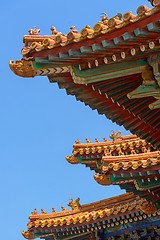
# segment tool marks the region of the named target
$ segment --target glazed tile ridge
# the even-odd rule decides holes
[[[117,133],[113,133],[109,136],[112,140],[113,141],[109,141],[105,138],[104,137],[104,142],[100,142],[96,138],[95,143],[91,143],[89,139],[87,137],[86,139],[86,143],[80,143],[79,139],[76,142],[73,146],[73,148],[72,155],[66,157],[67,161],[74,164],[78,163],[78,156],[83,158],[86,164],[85,159],[89,161],[97,159],[98,161],[98,157],[103,160],[103,159],[107,159],[107,157],[111,159],[111,161],[121,161],[126,158],[126,154],[128,159],[124,161],[129,161],[137,159],[137,162],[139,157],[143,160],[150,156],[151,157],[159,156],[159,152],[154,149],[151,144],[147,143],[145,140],[141,139],[135,135],[123,136],[120,135],[122,134],[118,131]],[[79,163],[83,163],[83,161],[79,162]]]
[[[39,34],[39,29],[34,28],[34,29],[29,30],[30,35],[25,35],[23,39],[23,41],[25,45],[22,49],[22,54],[24,57],[29,57],[29,53],[37,52],[58,47],[63,47],[68,45],[72,43],[76,43],[84,41],[86,39],[93,39],[100,35],[102,35],[110,33],[115,31],[116,30],[121,29],[126,26],[138,22],[145,19],[147,20],[147,17],[151,15],[156,13],[159,9],[160,4],[158,0],[157,2],[153,3],[154,8],[151,9],[145,6],[146,5],[138,7],[137,12],[137,16],[133,16],[132,12],[128,12],[123,15],[119,14],[109,19],[108,20],[106,16],[103,16],[101,21],[100,21],[94,25],[93,29],[89,26],[88,25],[80,31],[80,33],[76,30],[74,26],[71,26],[70,29],[71,31],[67,34],[63,34],[57,31],[55,27],[51,27],[52,34],[51,35],[41,36]]]
[[[83,226],[87,226],[92,225],[98,221],[100,222],[99,226],[103,225],[104,221],[108,221],[108,228],[111,224],[113,218],[115,223],[116,221],[116,225],[123,224],[123,221],[118,217],[123,216],[122,218],[127,220],[128,216],[129,216],[135,220],[143,220],[143,215],[146,216],[145,214],[152,214],[155,216],[160,214],[159,212],[153,204],[148,202],[144,199],[138,197],[131,193],[125,194],[96,202],[90,204],[80,205],[78,198],[79,209],[75,211],[74,208],[71,210],[64,209],[59,213],[53,213],[48,214],[43,209],[43,213],[39,214],[35,211],[29,216],[30,220],[27,225],[28,225],[28,229],[26,232],[22,231],[23,236],[28,239],[37,238],[35,234],[37,230],[41,228],[48,232],[49,232],[51,228],[54,228],[54,232],[59,229],[59,231],[65,227],[70,230],[72,227],[79,226],[79,229],[83,228]],[[69,214],[67,217],[65,214],[68,210]],[[136,215],[140,217],[135,218]],[[71,202],[76,202],[76,200]]]

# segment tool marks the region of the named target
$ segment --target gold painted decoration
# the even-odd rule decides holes
[[[24,238],[29,239],[31,240],[35,238],[34,235],[35,234],[31,231],[25,231],[27,232],[23,231],[21,232]]]
[[[80,36],[81,36],[75,28],[75,26],[71,26],[70,29],[71,30],[67,35],[67,39],[68,41],[72,41],[73,39],[80,38]]]
[[[96,182],[102,185],[106,186],[111,184],[110,177],[110,176],[103,174],[98,174],[94,173],[94,178]]]
[[[51,49],[55,47],[64,47],[70,43],[79,42],[84,39],[87,38],[91,39],[97,37],[97,34],[106,34],[111,31],[123,28],[124,27],[129,24],[139,21],[148,16],[152,15],[158,11],[159,9],[160,4],[160,0],[155,0],[151,2],[154,7],[155,8],[151,9],[145,6],[146,5],[138,7],[137,12],[137,16],[135,16],[130,12],[126,12],[123,16],[123,18],[121,13],[119,13],[115,16],[109,19],[108,18],[107,13],[103,12],[101,17],[101,21],[100,21],[94,25],[94,29],[93,29],[88,25],[80,31],[80,33],[76,30],[74,26],[70,26],[70,31],[68,34],[64,34],[60,32],[59,33],[53,25],[50,29],[51,31],[51,34],[47,36],[45,35],[40,36],[39,34],[40,30],[35,27],[34,28],[29,30],[29,34],[24,36],[23,40],[25,45],[22,49],[22,55],[24,56],[33,52],[37,52],[41,51],[45,49]],[[37,43],[37,47],[32,48],[31,44],[32,42],[36,42]],[[52,39],[48,42],[47,40],[44,45],[42,42],[47,38]]]
[[[137,10],[137,14],[140,16],[144,15],[146,12],[150,10],[150,8],[149,8],[145,5],[141,5],[143,6],[139,6]]]
[[[150,66],[145,66],[142,70],[142,78],[143,80],[142,85],[141,85],[137,88],[131,92],[127,94],[127,97],[130,99],[142,98],[147,97],[153,97],[157,99],[160,99],[160,86],[158,85],[158,81],[156,80],[154,75],[153,70]],[[154,109],[154,108],[151,103],[150,106],[149,104],[150,109]]]
[[[82,38],[86,38],[88,36],[93,35],[94,31],[95,30],[91,29],[91,28],[88,24],[86,27],[82,29],[80,33]]]
[[[55,41],[53,39],[47,38],[43,40],[43,46],[46,47],[50,45],[54,45],[55,43]]]
[[[70,163],[73,164],[77,164],[78,162],[78,161],[77,157],[71,156],[66,156],[66,160]]]
[[[147,85],[148,84],[149,85],[154,83],[155,81],[154,77],[153,70],[150,66],[146,65],[148,66],[143,67],[142,71],[142,75],[143,83]]]
[[[132,14],[132,12],[126,12],[123,16],[123,20],[126,22],[131,20],[131,19],[135,18],[135,15]]]
[[[67,38],[64,34],[59,33],[59,34],[56,35],[54,41],[55,39],[55,43],[58,44],[65,42]]]
[[[35,26],[33,29],[29,29],[28,31],[30,35],[39,35],[40,29],[37,29]]]
[[[122,20],[122,15],[123,14],[119,13],[117,15],[108,20],[108,26],[109,28],[113,28],[119,24],[123,22],[122,21],[121,18]]]
[[[22,231],[23,236],[28,239],[36,238],[33,233],[39,231],[49,230],[53,230],[57,227],[63,229],[67,226],[71,227],[78,224],[85,225],[92,223],[93,221],[100,222],[104,221],[107,219],[111,220],[111,226],[118,226],[125,223],[129,222],[133,222],[138,220],[143,220],[143,217],[141,216],[138,218],[140,210],[147,214],[158,214],[157,208],[155,211],[154,206],[148,202],[146,200],[134,195],[133,193],[128,193],[115,197],[88,204],[80,205],[80,197],[75,200],[71,199],[68,205],[71,206],[72,210],[67,210],[62,206],[62,211],[56,214],[51,213],[46,215],[47,214],[39,214],[36,217],[32,218],[28,224],[28,231]],[[133,213],[135,217],[130,217],[129,220],[127,216]],[[118,219],[121,215],[121,220]],[[107,228],[110,226],[108,224]]]
[[[146,214],[155,214],[157,212],[157,208],[156,208],[155,204],[154,204],[151,202],[146,202],[140,206],[140,210]]]
[[[101,31],[103,31],[107,29],[108,28],[107,24],[105,25],[104,23],[100,22],[98,22],[98,23],[94,25],[94,32],[97,33],[101,33]]]
[[[38,213],[37,209],[35,208],[33,212],[31,212],[31,215],[37,215]]]
[[[52,25],[50,29],[51,31],[53,36],[56,36],[58,33],[59,32],[55,29],[57,28],[53,26]]]
[[[121,138],[121,132],[119,131],[115,133],[112,129],[112,135],[111,133],[110,138],[114,141],[120,140]]]
[[[17,75],[23,77],[33,77],[37,74],[36,73],[34,69],[32,61],[18,60],[15,62],[12,60],[10,60],[9,65],[11,70]]]
[[[70,199],[69,204],[68,202],[68,207],[69,205],[72,209],[73,210],[80,210],[81,208],[80,202],[80,198],[75,199],[77,200]]]

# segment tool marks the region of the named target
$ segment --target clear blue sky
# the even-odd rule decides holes
[[[130,11],[136,12],[137,7],[144,4],[150,5],[147,0],[132,0],[128,1],[124,0],[83,0],[79,1],[69,0],[24,1],[20,0],[13,1],[1,1],[1,7],[0,22],[1,28],[0,49],[0,118],[1,122],[0,127],[0,187],[1,195],[0,199],[1,213],[0,222],[1,234],[1,239],[10,240],[22,240],[21,230],[25,230],[29,215],[34,208],[40,209],[43,208],[50,213],[53,206],[58,212],[63,204],[66,208],[69,198],[81,197],[81,204],[99,200],[122,193],[118,187],[103,187],[97,184],[93,178],[93,172],[83,166],[77,165],[71,165],[66,162],[65,156],[71,154],[74,141],[79,138],[83,143],[87,136],[92,142],[97,137],[100,141],[104,137],[109,138],[112,129],[116,131],[121,130],[123,134],[130,134],[123,129],[109,121],[105,117],[100,115],[71,96],[67,96],[65,90],[60,90],[56,84],[50,84],[47,77],[38,77],[31,79],[25,79],[14,75],[10,70],[7,63],[11,59],[21,59],[21,51],[23,35],[27,34],[29,29],[35,26],[41,29],[41,35],[50,34],[50,27],[55,26],[57,30],[67,34],[71,25],[75,25],[79,31],[88,24],[92,27],[100,20],[101,12],[106,12],[110,18],[119,12],[123,13]]]

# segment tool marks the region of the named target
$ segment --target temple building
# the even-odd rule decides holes
[[[112,121],[130,131],[132,135],[122,137],[120,132],[112,132],[109,140],[105,139],[101,142],[97,139],[91,143],[88,138],[83,144],[78,139],[73,146],[72,155],[65,157],[70,164],[82,164],[94,171],[94,178],[100,185],[118,185],[128,193],[119,196],[93,203],[81,205],[79,197],[76,201],[71,199],[69,203],[71,210],[62,207],[62,211],[58,212],[53,208],[51,213],[46,213],[43,208],[40,213],[35,209],[29,217],[28,230],[22,232],[23,236],[28,239],[41,238],[47,240],[77,239],[89,240],[94,239],[98,240],[137,239],[148,239],[152,240],[160,239],[160,167],[160,123],[159,119],[160,113],[160,7],[160,0],[150,0],[151,8],[139,5],[136,16],[132,12],[120,13],[109,19],[105,13],[102,19],[92,27],[87,25],[79,32],[72,25],[68,34],[59,33],[55,27],[51,27],[51,35],[39,35],[40,29],[34,28],[29,30],[29,34],[23,37],[22,60],[10,61],[10,69],[19,76],[26,77],[47,76],[51,83],[57,83],[59,87],[66,89],[67,94],[74,95],[76,99],[97,110],[99,114],[103,114]]]

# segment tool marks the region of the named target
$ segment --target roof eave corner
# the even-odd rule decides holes
[[[21,231],[22,234],[24,238],[28,239],[29,240],[33,240],[35,238],[34,235],[33,231],[23,231],[25,230]]]
[[[72,155],[73,156],[66,156],[66,160],[71,164],[78,164],[78,160],[77,157],[76,157]]]
[[[27,78],[36,76],[36,74],[35,70],[33,66],[33,62],[32,61],[20,60],[16,60],[14,63],[14,60],[10,60],[9,62],[9,66],[10,68],[16,75]]]

